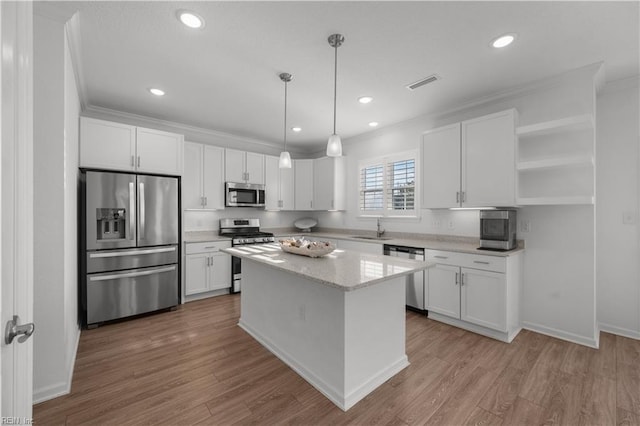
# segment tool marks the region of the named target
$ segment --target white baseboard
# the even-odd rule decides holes
[[[595,337],[591,338],[560,330],[524,321],[523,320],[522,325],[525,329],[553,337],[593,348],[598,348],[598,341]]]
[[[600,331],[622,336],[638,340],[640,340],[640,331],[632,330],[611,325],[602,323],[600,323],[599,326]]]
[[[63,381],[44,387],[38,389],[34,389],[33,394],[33,404],[36,404],[50,400],[70,393],[76,358],[81,333],[79,329],[77,334],[73,352],[71,355],[69,365],[67,365],[67,380]]]
[[[250,327],[240,319],[238,325],[273,354],[286,364],[316,389],[342,410],[346,411],[369,394],[383,383],[409,365],[408,359],[406,355],[377,373],[348,394],[344,395],[342,390],[337,389],[324,381],[297,361],[286,352],[276,347],[272,342]]]

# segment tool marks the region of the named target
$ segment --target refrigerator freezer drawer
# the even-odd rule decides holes
[[[87,266],[87,273],[92,273],[122,270],[147,267],[159,265],[165,265],[178,263],[178,245],[171,246],[150,247],[131,249],[121,249],[105,251],[89,252],[86,254]]]
[[[178,270],[177,265],[169,265],[160,267],[87,275],[87,324],[91,324],[130,316],[175,306],[178,304]]]

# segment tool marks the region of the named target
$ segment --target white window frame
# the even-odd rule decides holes
[[[420,207],[420,203],[419,194],[421,193],[420,182],[419,150],[411,150],[399,153],[373,158],[363,160],[359,162],[358,171],[357,199],[358,217],[363,218],[415,218],[419,217]],[[415,174],[414,195],[414,210],[395,210],[384,207],[380,210],[361,210],[362,170],[365,168],[377,165],[382,165],[383,169],[383,206],[389,206],[388,197],[390,193],[388,186],[389,179],[387,175],[390,163],[409,160],[414,159]]]

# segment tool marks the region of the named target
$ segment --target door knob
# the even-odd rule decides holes
[[[21,343],[25,342],[33,333],[35,329],[34,323],[30,323],[22,325],[18,325],[19,319],[18,315],[14,315],[12,320],[8,321],[5,328],[5,340],[4,338],[6,344],[11,344],[16,336],[22,335],[18,338],[18,342]]]

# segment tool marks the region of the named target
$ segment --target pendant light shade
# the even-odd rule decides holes
[[[279,76],[281,80],[285,83],[284,110],[284,148],[283,152],[281,152],[279,160],[279,168],[292,168],[292,163],[291,158],[289,153],[286,149],[287,123],[287,83],[292,80],[292,75],[288,73],[281,73]]]
[[[343,43],[345,39],[341,34],[333,34],[328,39],[330,46],[334,48],[335,52],[334,71],[334,103],[333,126],[333,133],[328,140],[326,154],[331,157],[337,157],[342,156],[342,145],[340,136],[336,133],[336,114],[337,92],[337,48]]]

